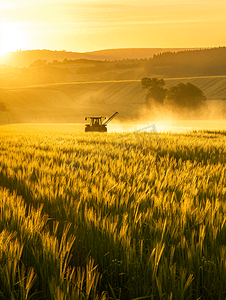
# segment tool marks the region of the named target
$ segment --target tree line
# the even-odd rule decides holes
[[[226,47],[218,47],[220,48],[202,49],[185,51],[173,52],[166,52],[154,55],[153,57],[148,60],[145,67],[146,71],[146,76],[151,76],[151,74],[155,74],[159,76],[166,77],[174,77],[197,76],[207,76],[222,75],[226,75]]]

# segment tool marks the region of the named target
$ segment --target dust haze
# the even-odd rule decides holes
[[[221,100],[207,100],[200,107],[193,110],[184,108],[182,109],[178,107],[174,106],[175,107],[160,106],[157,104],[153,104],[151,108],[146,108],[144,105],[139,111],[139,117],[136,119],[124,121],[122,122],[118,121],[114,121],[113,124],[109,125],[109,132],[122,132],[126,131],[130,132],[138,130],[150,126],[150,128],[146,131],[152,131],[151,125],[156,125],[157,132],[183,132],[195,130],[226,130],[226,105],[225,101]]]

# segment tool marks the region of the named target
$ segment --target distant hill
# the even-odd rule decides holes
[[[164,49],[122,49],[98,51],[84,54],[85,58],[75,58],[78,53],[59,51],[40,50],[28,51],[19,51],[13,54],[15,59],[20,56],[21,64],[29,58],[31,62],[28,67],[16,67],[0,64],[0,88],[8,87],[9,88],[19,88],[31,86],[50,84],[63,84],[81,82],[135,80],[140,80],[144,77],[168,78],[197,77],[226,75],[226,46],[217,48],[174,51],[179,49],[171,49],[175,52],[155,52],[151,58],[141,58],[139,57],[149,55],[155,51]],[[221,98],[226,99],[226,91],[225,86],[221,86],[222,93]],[[117,58],[128,57],[125,59],[115,59]],[[137,58],[130,58],[135,55]],[[110,56],[112,59],[107,60]]]
[[[205,76],[226,75],[226,47],[220,47],[216,48],[205,49],[192,51],[166,52],[168,53],[155,54],[152,58],[148,60],[145,67],[146,71],[146,76],[152,76],[154,73],[156,77],[174,77],[197,76]]]
[[[195,48],[130,48],[126,49],[112,49],[81,53],[77,52],[57,51],[45,50],[31,50],[23,51],[11,52],[4,56],[0,57],[0,64],[5,64],[10,66],[22,68],[23,67],[28,67],[32,63],[38,59],[47,60],[47,62],[51,62],[55,60],[62,61],[66,58],[66,59],[73,60],[83,58],[87,59],[102,60],[107,60],[114,61],[112,60],[134,59],[149,58],[156,54],[167,52],[176,52],[186,50],[192,50]]]

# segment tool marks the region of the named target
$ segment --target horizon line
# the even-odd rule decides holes
[[[6,54],[6,55],[10,53],[24,52],[31,51],[43,51],[58,52],[77,53],[81,54],[85,53],[89,53],[105,51],[112,50],[139,50],[158,49],[210,49],[221,48],[225,48],[226,46],[206,46],[202,47],[131,47],[125,48],[127,47],[119,48],[106,48],[97,50],[85,51],[78,51],[62,49],[63,50],[52,49],[48,49],[44,48],[44,49],[23,49],[18,49],[14,51],[8,51]]]

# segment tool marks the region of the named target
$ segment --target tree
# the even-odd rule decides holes
[[[196,86],[191,83],[185,83],[181,82],[176,85],[171,87],[167,90],[165,100],[164,102],[171,105],[183,108],[196,108],[201,106],[206,99],[206,98],[203,92]]]
[[[9,117],[7,113],[8,110],[3,102],[0,102],[0,112],[1,112],[5,113],[8,119],[8,120],[10,124],[10,120]]]
[[[4,103],[2,102],[0,102],[0,111],[2,112],[6,112],[7,110],[7,109]]]
[[[30,65],[29,67],[43,67],[47,66],[47,60],[46,59],[42,60],[43,59],[39,59],[35,61],[31,64]]]
[[[151,89],[157,87],[161,87],[162,89],[165,84],[165,81],[163,79],[151,78],[145,77],[141,79],[142,88],[150,90]]]
[[[164,89],[165,82],[163,79],[151,78],[145,77],[141,79],[142,88],[145,89],[149,90],[148,91],[146,98],[146,103],[148,107],[151,107],[153,104],[153,102],[156,106],[156,103],[161,105],[164,103],[164,99],[166,94],[167,89]]]

